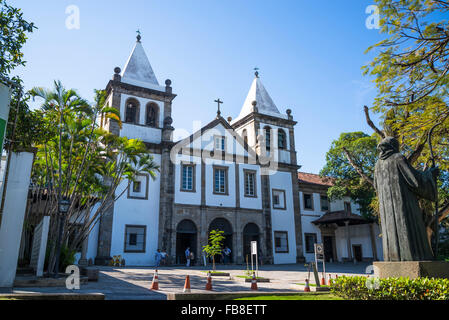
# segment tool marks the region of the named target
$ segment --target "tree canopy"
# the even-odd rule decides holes
[[[369,217],[374,213],[371,204],[375,195],[374,189],[372,183],[374,172],[374,168],[377,158],[377,139],[362,132],[341,133],[338,140],[334,140],[326,156],[326,165],[319,174],[323,177],[332,178],[334,185],[328,189],[328,196],[330,200],[339,199],[349,195],[360,207],[360,211],[364,216]]]
[[[24,19],[21,9],[13,7],[7,4],[5,0],[0,0],[0,76],[7,77],[12,70],[18,66],[25,64],[24,57],[21,50],[27,39],[27,33],[32,33],[35,27],[34,24],[29,22]]]
[[[66,244],[71,251],[78,248],[111,205],[127,191],[131,183],[142,173],[154,178],[158,168],[141,140],[116,136],[100,126],[99,118],[117,122],[121,126],[119,111],[107,105],[104,91],[97,91],[94,105],[81,98],[74,89],[65,89],[61,82],[55,80],[54,89],[35,88],[31,90],[30,95],[41,98],[42,133],[36,141],[37,153],[32,172],[33,191],[36,198],[41,199],[45,196],[46,206],[36,205],[37,216],[42,215],[58,216],[58,202],[61,198],[70,200],[70,207],[64,223],[62,243]],[[50,239],[53,244],[56,240],[57,219],[52,219]]]
[[[376,141],[389,136],[397,137],[401,145],[401,151],[415,168],[422,170],[434,165],[442,169],[439,181],[439,207],[443,208],[439,217],[440,222],[449,215],[448,171],[449,167],[449,27],[448,19],[449,1],[439,0],[376,0],[380,16],[381,33],[385,36],[384,40],[368,48],[366,52],[375,52],[377,55],[372,62],[362,68],[365,75],[373,76],[377,89],[377,96],[370,110],[381,116],[382,123],[379,129],[370,118],[368,106],[364,108],[367,124],[374,130],[376,137],[370,137],[359,133],[344,134],[332,145],[327,157],[328,162],[321,174],[337,178],[336,186],[330,189],[331,195],[340,195],[346,192],[357,198],[352,191],[369,190],[374,191],[371,180]],[[426,214],[425,218],[430,230],[435,205],[427,201],[420,201],[421,206]],[[373,193],[366,191],[367,200],[371,199],[370,209],[376,208],[376,198]],[[360,158],[362,152],[364,157]]]
[[[364,67],[364,73],[375,77],[375,81],[378,93],[371,110],[381,115],[384,121],[384,133],[396,136],[400,140],[403,151],[415,166],[423,168],[432,164],[429,142],[433,145],[434,159],[440,168],[444,170],[449,170],[449,97],[448,93],[449,85],[449,23],[447,19],[449,11],[449,1],[435,0],[376,0],[380,14],[381,33],[385,34],[386,38],[366,50],[379,53],[370,64]],[[433,129],[432,135],[429,140],[429,133]]]

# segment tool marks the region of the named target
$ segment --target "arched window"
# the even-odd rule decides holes
[[[270,150],[271,142],[271,128],[267,126],[264,129],[265,133],[265,137],[266,149],[268,151]]]
[[[281,149],[287,149],[286,133],[285,132],[283,129],[278,129],[278,148]]]
[[[137,100],[133,99],[129,99],[126,103],[125,118],[125,122],[129,123],[138,124],[139,114],[139,104]]]
[[[151,103],[147,105],[146,116],[146,125],[152,127],[158,127],[159,112],[159,108],[157,104],[153,103]]]
[[[247,131],[245,128],[242,132],[242,136],[244,140],[244,142],[247,146],[248,142],[248,136]]]

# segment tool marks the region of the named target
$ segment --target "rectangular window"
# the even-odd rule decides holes
[[[226,151],[226,138],[223,136],[215,136],[214,139],[215,139],[214,150],[221,151]]]
[[[305,247],[306,253],[314,253],[314,244],[317,243],[317,234],[313,233],[305,233]]]
[[[144,253],[145,251],[146,230],[146,226],[137,226],[125,225],[125,246],[124,251],[131,253]]]
[[[217,194],[227,194],[228,192],[227,173],[227,169],[229,168],[221,167],[214,167],[214,193]]]
[[[287,253],[289,252],[288,243],[288,233],[283,231],[276,231],[274,232],[275,246],[275,252],[278,253]]]
[[[255,197],[257,196],[256,191],[256,172],[254,171],[244,170],[244,183],[245,197]]]
[[[195,191],[195,166],[191,164],[182,164],[181,175],[181,191],[191,191],[189,192]]]
[[[324,195],[321,195],[320,199],[321,203],[321,211],[329,211],[329,204],[328,197]]]
[[[285,190],[274,189],[273,188],[272,193],[273,209],[278,209],[285,210],[286,208],[286,203]]]
[[[309,210],[313,210],[313,195],[311,194],[305,194],[303,195],[304,203],[304,209]]]
[[[130,199],[145,200],[149,199],[148,198],[149,177],[147,174],[143,174],[137,176],[128,189],[127,197]]]

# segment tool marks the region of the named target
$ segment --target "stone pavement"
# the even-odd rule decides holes
[[[127,267],[123,268],[113,267],[100,267],[99,282],[91,282],[86,285],[82,285],[80,290],[76,290],[77,293],[104,293],[107,300],[166,300],[168,293],[182,292],[186,275],[190,276],[192,293],[207,293],[204,289],[207,281],[207,268],[197,266],[188,268],[184,266],[177,267],[162,267],[158,268],[160,292],[150,290],[154,272],[154,267]],[[268,292],[273,291],[296,292],[300,290],[292,288],[292,284],[304,281],[308,277],[307,269],[302,263],[292,265],[268,265],[259,267],[259,276],[271,279],[270,283],[258,283],[259,291]],[[213,289],[217,292],[239,292],[250,291],[251,284],[238,277],[244,275],[247,266],[233,265],[217,265],[217,271],[229,272],[232,277],[212,277]],[[332,274],[333,278],[337,275],[356,275],[365,274],[366,267],[370,264],[363,263],[355,264],[350,263],[344,264],[326,264],[326,272]],[[62,293],[75,292],[64,288],[56,288],[15,288],[14,293],[28,293],[32,292],[53,293]]]

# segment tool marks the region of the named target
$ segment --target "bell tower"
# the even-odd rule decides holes
[[[100,118],[100,125],[105,129],[118,136],[142,140],[160,168],[157,178],[153,181],[143,179],[146,189],[155,187],[151,184],[157,184],[161,194],[149,200],[140,198],[124,197],[120,198],[121,204],[114,203],[106,213],[102,215],[100,220],[96,264],[106,264],[110,259],[111,251],[118,250],[114,245],[113,238],[122,238],[126,226],[121,224],[129,213],[122,209],[133,201],[135,208],[134,212],[140,219],[147,219],[140,221],[148,230],[148,234],[156,234],[161,225],[166,225],[166,215],[171,217],[174,198],[173,184],[174,180],[173,166],[170,160],[170,150],[173,143],[173,134],[172,103],[176,95],[172,93],[171,80],[167,79],[164,86],[160,85],[143,47],[140,32],[138,32],[136,43],[123,69],[116,67],[112,78],[106,86],[107,97],[106,104],[120,112],[122,127],[115,120]],[[147,246],[157,248],[158,236],[155,240],[148,241]]]
[[[258,155],[261,167],[262,195],[263,209],[265,217],[265,233],[267,252],[272,254],[271,258],[279,263],[282,258],[279,254],[277,257],[274,249],[276,231],[285,231],[273,229],[273,225],[278,228],[285,222],[280,220],[275,207],[274,193],[280,188],[286,194],[291,194],[290,204],[288,210],[292,217],[288,225],[284,225],[284,229],[290,228],[288,235],[290,243],[295,243],[291,249],[295,254],[297,262],[304,261],[302,242],[302,235],[301,216],[299,202],[299,193],[297,172],[300,167],[297,163],[297,155],[295,147],[295,135],[294,128],[297,123],[293,118],[291,109],[286,109],[286,114],[282,114],[277,107],[261,81],[259,71],[256,67],[255,77],[239,115],[231,124],[234,129]]]
[[[139,33],[134,47],[125,65],[123,71],[118,67],[115,68],[113,78],[106,87],[108,105],[120,111],[120,115],[123,125],[121,130],[113,120],[111,123],[101,123],[105,128],[118,135],[130,138],[138,138],[149,144],[159,144],[165,141],[172,141],[173,124],[172,115],[172,102],[176,95],[172,93],[171,80],[167,79],[164,86],[160,86],[141,41],[142,37]]]

